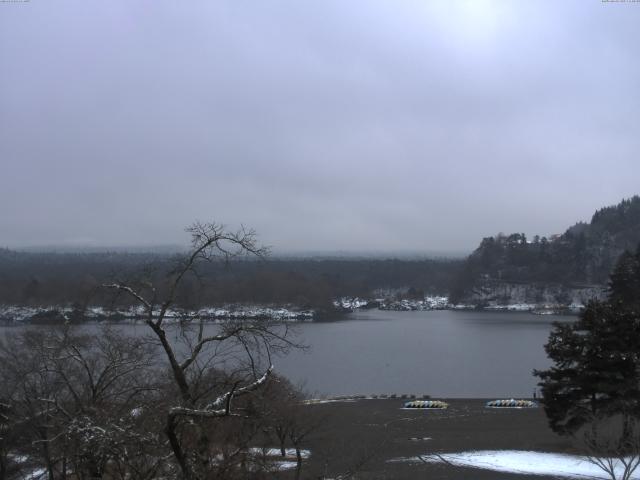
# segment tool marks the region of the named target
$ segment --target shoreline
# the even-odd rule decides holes
[[[492,305],[484,306],[454,304],[436,305],[422,301],[404,301],[382,304],[377,301],[369,301],[358,299],[350,303],[342,299],[333,302],[335,310],[331,311],[299,308],[293,305],[279,306],[265,306],[243,305],[219,307],[207,307],[194,311],[169,310],[165,317],[168,322],[180,322],[201,319],[211,322],[219,322],[227,320],[265,320],[285,322],[321,322],[332,316],[347,320],[351,313],[370,310],[404,312],[419,311],[472,311],[494,313],[526,313],[539,316],[554,315],[577,316],[584,306],[573,306],[525,304]],[[94,306],[81,310],[72,307],[52,305],[39,307],[15,305],[0,305],[0,323],[5,325],[18,324],[47,325],[46,324],[109,322],[113,323],[142,322],[145,317],[139,308],[109,310],[101,306]]]

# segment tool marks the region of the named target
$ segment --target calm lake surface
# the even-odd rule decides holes
[[[296,324],[298,341],[311,347],[306,352],[295,351],[284,357],[274,359],[276,372],[285,375],[295,383],[301,383],[308,392],[319,395],[378,394],[426,394],[435,397],[531,397],[538,380],[532,376],[532,370],[550,366],[544,348],[553,321],[571,321],[573,317],[542,316],[525,313],[461,311],[425,311],[403,312],[370,310],[356,312],[339,321]],[[135,335],[147,334],[147,327],[141,324],[122,324],[117,326]],[[96,331],[100,328],[95,323],[81,327]],[[25,327],[4,327],[3,332],[18,330]]]
[[[538,380],[532,376],[532,369],[547,368],[550,364],[543,349],[553,321],[570,321],[572,317],[542,316],[525,313],[458,311],[430,311],[400,312],[371,310],[357,312],[349,316],[349,320],[329,323],[312,323],[301,325],[301,339],[312,348],[308,353],[295,352],[276,363],[276,369],[294,381],[305,381],[307,391],[334,395],[357,394],[427,394],[435,397],[531,397]]]

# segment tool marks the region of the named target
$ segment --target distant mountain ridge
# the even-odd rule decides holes
[[[635,251],[640,243],[640,196],[636,195],[617,204],[597,210],[589,223],[580,222],[570,227],[561,235],[549,238],[536,236],[531,240],[521,233],[484,238],[477,249],[468,257],[451,292],[452,300],[472,303],[493,302],[504,303],[526,301],[533,303],[548,302],[562,304],[582,300],[578,297],[582,294],[591,296],[606,289],[608,277],[623,251]]]

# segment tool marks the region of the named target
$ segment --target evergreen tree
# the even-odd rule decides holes
[[[552,429],[561,434],[573,434],[587,424],[601,419],[620,416],[626,425],[632,420],[640,419],[640,311],[637,306],[640,295],[640,250],[636,255],[626,254],[622,256],[611,278],[611,290],[608,300],[590,302],[577,321],[572,323],[556,323],[544,348],[554,364],[549,370],[534,372],[541,380],[544,407]]]
[[[637,311],[640,303],[640,245],[635,255],[625,251],[620,258],[610,277],[609,288],[610,286],[610,298],[611,302],[627,309],[632,309]]]

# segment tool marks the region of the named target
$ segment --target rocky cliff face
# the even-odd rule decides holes
[[[487,307],[518,304],[527,305],[533,308],[567,308],[578,309],[592,299],[603,299],[606,295],[607,287],[602,285],[578,286],[566,286],[559,284],[547,284],[541,283],[523,284],[486,280],[474,286],[460,302],[480,307]]]

